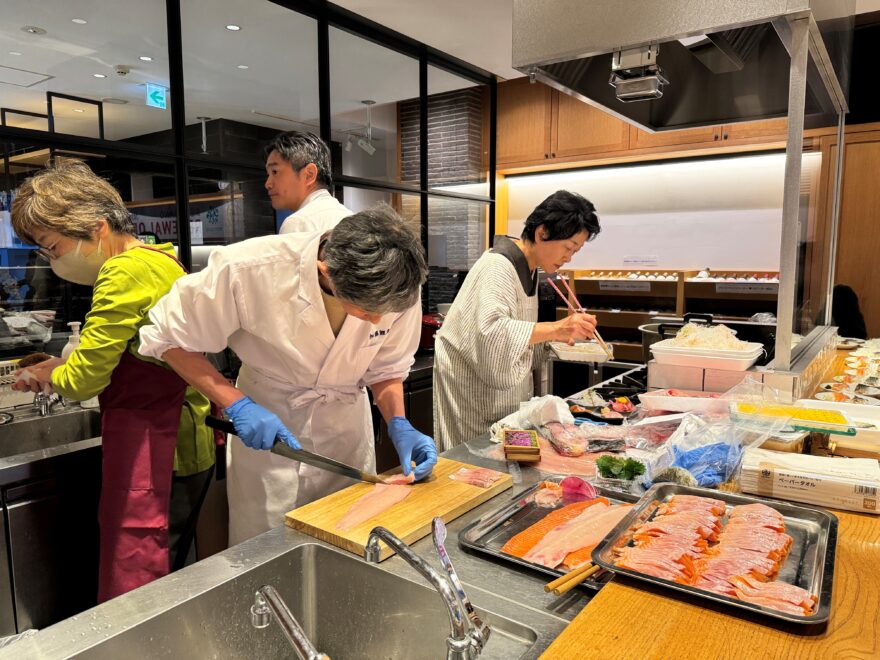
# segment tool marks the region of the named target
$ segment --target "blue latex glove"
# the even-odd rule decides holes
[[[419,480],[428,476],[437,462],[437,450],[433,439],[416,430],[405,417],[397,416],[391,419],[388,428],[389,434],[400,459],[404,475],[408,476],[411,471],[411,462],[415,461],[416,465],[413,471],[415,480]]]
[[[265,408],[255,403],[251,398],[246,396],[226,408],[225,412],[234,425],[237,434],[248,447],[256,449],[270,450],[274,444],[277,435],[293,449],[301,449],[300,445],[291,432],[287,429],[276,415]]]
[[[675,459],[672,465],[689,470],[701,487],[715,487],[730,477],[738,464],[743,450],[738,446],[721,442],[702,446],[686,451],[674,446],[673,450]]]

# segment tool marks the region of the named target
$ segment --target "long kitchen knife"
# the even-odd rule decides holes
[[[275,454],[344,476],[353,479],[373,483],[385,483],[378,476],[369,474],[348,465],[327,457],[301,449],[294,449],[281,439],[276,438],[275,442],[271,450]],[[207,426],[226,433],[235,434],[235,429],[232,422],[208,415],[205,422]]]

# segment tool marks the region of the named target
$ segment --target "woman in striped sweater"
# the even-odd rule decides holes
[[[548,341],[573,341],[592,337],[596,322],[595,316],[582,313],[569,316],[559,321],[538,323],[537,285],[539,268],[551,275],[571,260],[574,254],[599,233],[600,225],[593,204],[576,193],[557,191],[542,202],[527,218],[520,240],[497,235],[493,248],[482,255],[468,274],[436,338],[434,370],[434,436],[442,451],[487,432],[491,424],[514,411],[533,395],[532,371],[542,344]]]

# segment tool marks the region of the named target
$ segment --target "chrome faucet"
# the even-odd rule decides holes
[[[58,404],[64,405],[62,397],[56,393],[50,394],[43,392],[36,392],[33,401],[33,406],[38,412],[39,416],[44,417],[51,413],[53,407]]]
[[[251,622],[254,627],[260,629],[265,628],[270,625],[272,616],[274,616],[287,640],[291,645],[300,660],[330,660],[329,656],[317,651],[308,638],[305,632],[293,616],[286,604],[272,585],[264,585],[255,593],[254,602],[251,608]]]
[[[381,555],[379,540],[383,541],[394,549],[398,555],[430,582],[442,597],[450,616],[451,632],[447,640],[447,660],[472,660],[478,657],[489,636],[490,628],[474,616],[479,627],[465,613],[461,597],[469,604],[460,583],[454,585],[451,580],[437,571],[404,542],[386,528],[379,526],[371,531],[365,548],[364,557],[367,562],[378,563]]]

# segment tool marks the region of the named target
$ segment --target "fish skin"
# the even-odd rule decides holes
[[[598,503],[602,503],[607,506],[611,503],[605,497],[600,497],[593,500],[588,500],[567,505],[561,508],[550,512],[539,521],[512,537],[502,546],[501,551],[507,554],[520,558],[530,551],[543,537],[553,529],[581,514],[585,509]]]

